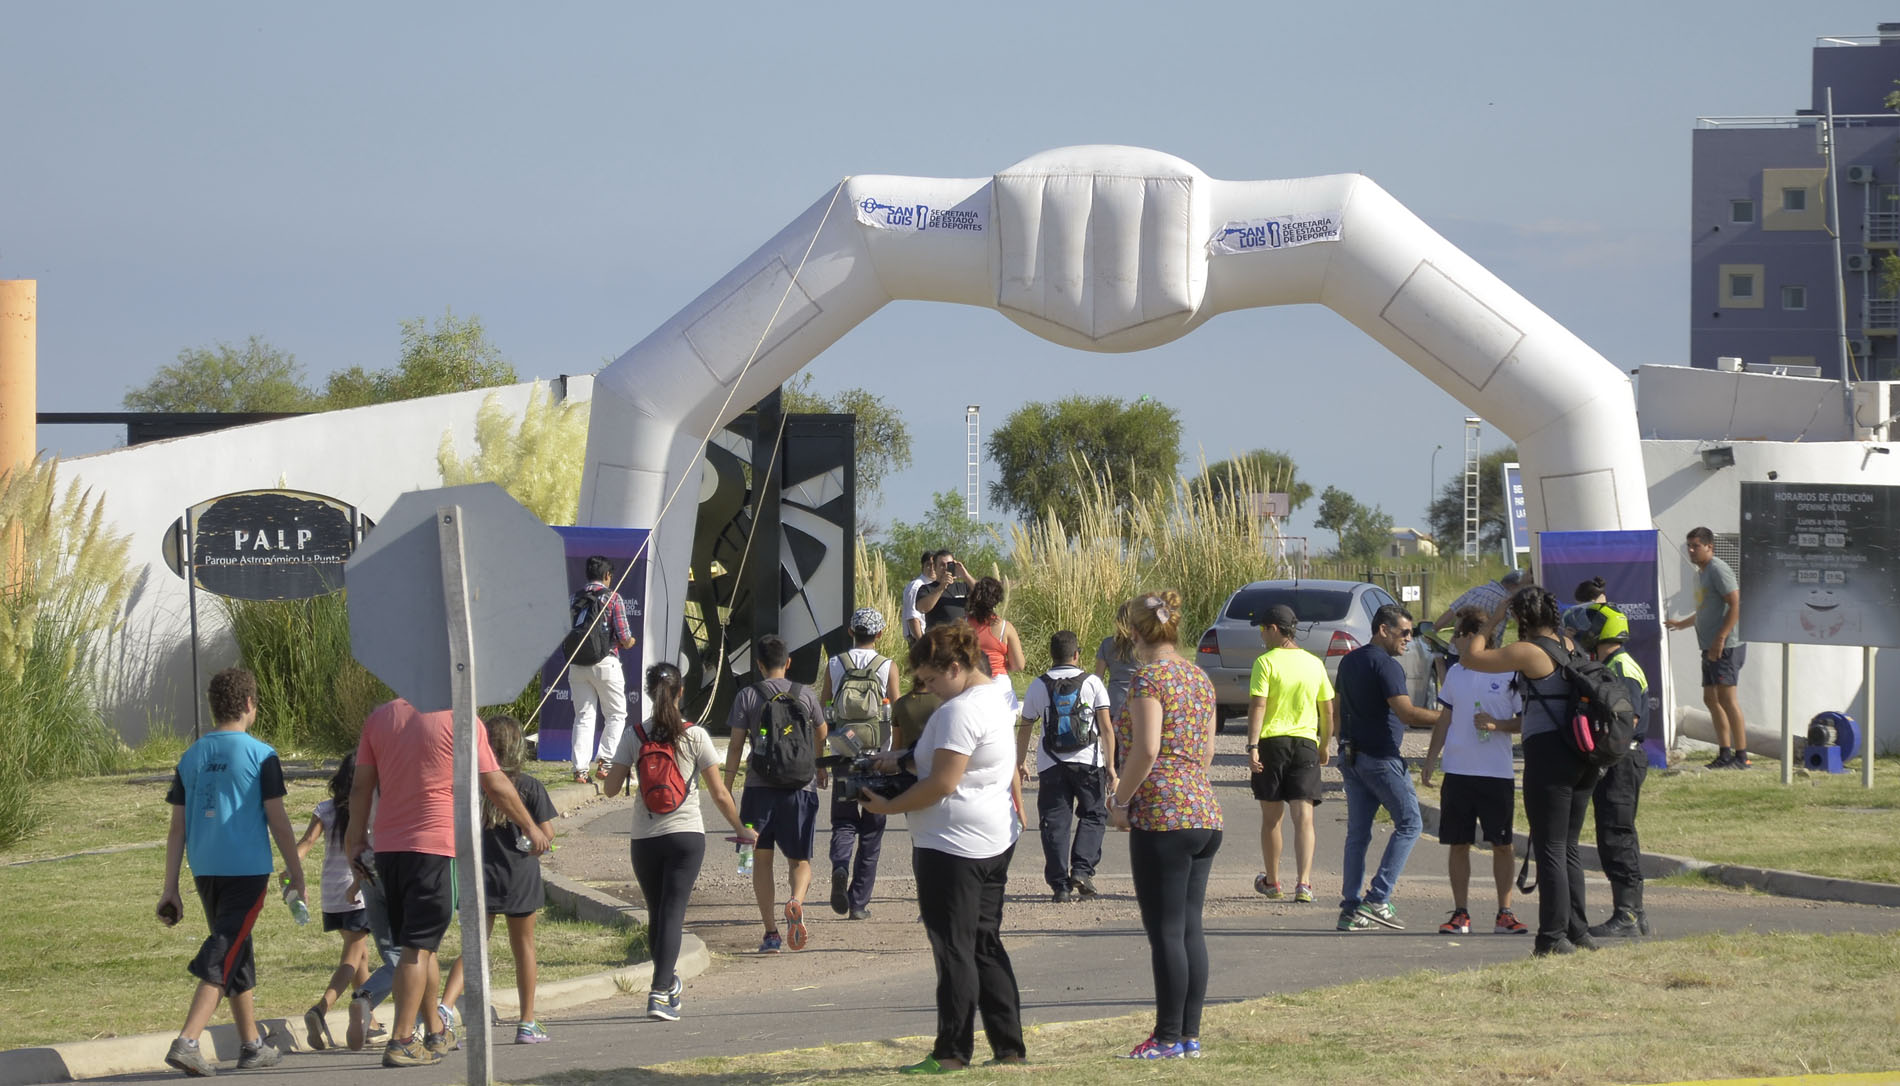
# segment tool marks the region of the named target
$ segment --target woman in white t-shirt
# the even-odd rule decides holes
[[[1008,867],[1021,826],[1021,799],[1015,766],[1014,711],[1003,697],[1003,684],[992,682],[974,632],[965,624],[934,626],[910,648],[914,675],[929,692],[943,699],[913,750],[918,783],[892,799],[863,792],[865,809],[878,814],[907,813],[919,903],[937,971],[938,1028],[932,1052],[922,1062],[902,1069],[907,1073],[936,1073],[967,1068],[973,1057],[973,1020],[980,1009],[992,1053],[998,1063],[1019,1063],[1025,1060],[1017,982],[1000,934]]]
[[[737,806],[719,774],[720,756],[705,730],[683,719],[679,706],[685,686],[678,667],[662,662],[646,669],[646,688],[652,716],[622,732],[603,786],[605,795],[613,798],[634,774],[643,743],[650,740],[673,746],[676,766],[687,791],[684,799],[673,811],[659,814],[650,809],[638,779],[629,791],[636,800],[630,843],[631,862],[649,914],[648,936],[652,970],[647,1014],[654,1018],[677,1022],[681,1012],[682,983],[675,970],[681,942],[684,914],[705,855],[705,829],[694,781],[696,777],[741,841],[756,842],[757,834],[742,823]]]

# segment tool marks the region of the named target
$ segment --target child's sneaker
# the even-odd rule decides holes
[[[1315,896],[1313,888],[1310,883],[1297,883],[1293,899],[1297,903],[1311,903],[1315,901]]]
[[[1184,1038],[1180,1043],[1183,1050],[1183,1058],[1202,1058],[1203,1054],[1201,1043],[1198,1039],[1188,1039]]]
[[[1452,912],[1448,921],[1440,925],[1438,930],[1442,934],[1466,934],[1470,932],[1470,917],[1467,909],[1459,908]]]
[[[322,1050],[336,1047],[328,1025],[324,1010],[320,1004],[311,1006],[304,1014],[303,1019],[306,1030],[306,1041],[312,1050]]]
[[[1528,934],[1531,930],[1515,917],[1511,909],[1506,908],[1498,911],[1495,922],[1494,933],[1501,934]]]
[[[1269,882],[1267,874],[1263,873],[1256,876],[1254,883],[1255,891],[1271,900],[1281,900],[1284,896],[1280,883],[1276,881]]]
[[[1158,1044],[1152,1034],[1122,1058],[1141,1060],[1180,1058],[1185,1057],[1185,1049],[1182,1043],[1178,1041],[1168,1045]]]
[[[175,1037],[163,1061],[168,1065],[194,1077],[208,1077],[216,1074],[214,1064],[206,1057],[200,1045],[189,1041],[182,1037]]]
[[[412,1040],[399,1043],[393,1041],[385,1047],[381,1065],[388,1067],[426,1066],[440,1062],[443,1057],[440,1052],[430,1050],[421,1043]]]
[[[777,954],[781,952],[783,944],[780,934],[776,931],[772,931],[765,934],[758,950],[759,954]]]
[[[551,1039],[548,1033],[534,1021],[520,1023],[515,1034],[515,1044],[533,1044],[545,1042]]]
[[[236,1067],[240,1070],[261,1069],[275,1066],[282,1062],[281,1051],[261,1039],[242,1044]]]
[[[787,926],[785,937],[785,946],[794,951],[802,950],[807,943],[808,931],[802,920],[802,904],[795,900],[789,900],[784,907],[784,914]]]

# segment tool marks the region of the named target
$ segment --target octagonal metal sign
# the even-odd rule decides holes
[[[493,483],[484,483],[408,493],[399,497],[345,566],[352,654],[419,711],[443,711],[452,708],[451,666],[438,511],[458,506],[461,514],[462,563],[466,578],[477,704],[496,704],[514,699],[567,629],[569,618],[563,544],[557,534]]]

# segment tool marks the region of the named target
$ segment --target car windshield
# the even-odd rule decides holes
[[[1236,594],[1226,610],[1224,617],[1256,624],[1263,620],[1267,610],[1274,605],[1290,606],[1301,623],[1320,622],[1336,622],[1348,617],[1353,593],[1349,590],[1313,588],[1282,585],[1245,588]]]

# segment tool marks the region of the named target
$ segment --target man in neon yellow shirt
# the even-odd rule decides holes
[[[1268,650],[1255,660],[1251,676],[1247,751],[1252,768],[1251,788],[1262,809],[1261,845],[1264,870],[1255,880],[1255,890],[1272,900],[1284,897],[1277,874],[1283,846],[1282,811],[1289,809],[1294,828],[1297,881],[1293,897],[1296,902],[1314,901],[1311,879],[1315,844],[1314,809],[1321,801],[1320,767],[1328,761],[1326,752],[1335,724],[1335,693],[1321,659],[1296,644],[1297,617],[1290,607],[1278,605],[1269,608],[1260,632]]]

